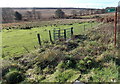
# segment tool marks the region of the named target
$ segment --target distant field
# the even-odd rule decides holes
[[[43,26],[45,25],[49,25],[58,24],[56,25],[60,24],[58,25],[62,24],[66,24],[75,23],[82,22],[95,21],[95,19],[56,19],[54,20],[48,20],[36,21],[32,22],[34,21],[30,22],[23,22],[25,21],[21,22],[10,23],[6,23],[2,24],[3,29],[6,28],[16,26],[29,24],[27,25],[33,25],[31,24]]]
[[[35,10],[41,12],[42,19],[43,18],[48,18],[55,15],[55,11],[58,9],[37,9]],[[82,9],[62,9],[65,13],[67,15],[71,15],[72,10],[76,10],[78,12]],[[27,10],[28,11],[32,11],[32,9],[14,9],[14,11],[17,11],[21,13],[21,14],[25,14]]]
[[[40,33],[41,37],[41,40],[44,41],[49,41],[48,29],[49,31],[50,29],[52,33],[53,28],[67,28],[74,27],[74,34],[80,34],[84,32],[84,25],[87,25],[85,26],[86,30],[91,28],[91,23],[84,22],[86,23],[73,23],[73,25],[59,25],[56,27],[52,26],[51,28],[51,26],[47,26],[46,28],[46,26],[35,28],[29,29],[31,30],[25,30],[17,29],[5,30],[4,28],[2,35],[3,35],[2,39],[3,45],[2,43],[3,47],[3,55],[6,56],[15,56],[20,55],[24,53],[26,53],[25,47],[26,48],[30,51],[35,50],[34,46],[37,46],[38,48],[37,33]],[[98,24],[99,23],[92,23],[92,26],[94,26]]]

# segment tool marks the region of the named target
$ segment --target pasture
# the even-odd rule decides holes
[[[0,36],[2,36],[2,39],[0,39],[0,48],[2,45],[2,56],[0,59],[1,64],[0,67],[2,78],[0,76],[0,83],[7,84],[37,84],[49,82],[52,83],[56,83],[65,84],[69,82],[71,84],[75,82],[76,80],[82,82],[80,83],[109,82],[120,82],[120,60],[118,50],[119,52],[119,46],[115,47],[114,44],[114,31],[113,33],[114,27],[114,21],[112,18],[113,13],[109,13],[111,14],[100,14],[100,18],[99,16],[98,18],[99,14],[94,15],[82,16],[83,19],[55,19],[40,21],[40,20],[33,21],[35,20],[29,22],[27,21],[20,21],[22,22],[17,21],[14,23],[8,23],[2,24],[2,31],[0,31]],[[42,43],[38,42],[39,34],[40,36],[41,42]],[[45,13],[48,15],[50,13]],[[44,11],[47,12],[51,12],[49,11]],[[42,44],[41,47],[39,44]],[[52,15],[52,10],[51,13]],[[92,18],[94,19],[89,19]],[[50,34],[51,31],[51,36]],[[56,39],[58,40],[53,40]]]
[[[53,33],[53,28],[61,28],[63,29],[73,27],[74,29],[74,33],[75,35],[85,33],[83,32],[87,32],[87,30],[92,28],[94,26],[98,24],[97,22],[90,23],[86,22],[79,23],[75,22],[75,23],[70,24],[72,25],[68,24],[64,25],[65,24],[59,24],[56,26],[50,26],[50,25],[38,27],[30,29],[11,29],[9,30],[3,29],[2,34],[2,41],[3,53],[2,53],[4,58],[4,56],[7,57],[7,56],[10,57],[17,56],[28,52],[29,51],[30,52],[34,50],[39,47],[37,38],[37,34],[39,33],[41,37],[42,45],[44,45],[44,41],[49,41],[49,36],[48,31],[51,30],[52,35]],[[27,48],[28,51],[26,51]],[[53,38],[53,35],[52,36]]]
[[[76,38],[72,40],[68,41],[60,41],[53,44],[48,43],[47,46],[43,44],[43,40],[48,40],[49,42],[48,30],[51,30],[55,27],[48,26],[36,28],[28,29],[30,30],[23,29],[3,30],[3,34],[5,37],[5,32],[7,38],[3,40],[5,45],[5,40],[7,40],[6,45],[8,41],[10,41],[8,45],[12,44],[11,45],[7,51],[9,51],[9,55],[8,56],[6,52],[7,59],[3,58],[3,62],[2,66],[3,76],[5,79],[4,78],[3,82],[7,82],[5,80],[18,77],[19,76],[13,75],[19,73],[20,73],[21,78],[15,81],[19,80],[21,83],[19,84],[28,84],[28,83],[32,84],[44,82],[62,82],[60,83],[67,82],[73,82],[77,79],[79,81],[87,83],[88,82],[113,82],[113,80],[118,81],[119,72],[118,69],[120,69],[119,65],[118,65],[120,60],[118,57],[117,53],[117,49],[114,48],[113,38],[113,34],[112,32],[113,28],[113,24],[96,23],[92,23],[95,27],[91,28],[91,27],[90,23],[84,22],[86,23],[78,24],[80,23],[75,23],[72,25],[57,25],[58,28],[65,28],[74,27],[74,35],[77,34],[82,34],[77,36],[79,36],[86,37],[84,38]],[[38,47],[37,37],[37,33],[40,33],[43,46],[40,48],[34,49],[33,45]],[[26,48],[25,50],[24,47],[26,47],[30,52],[31,53],[26,53]],[[84,32],[84,25],[88,25]],[[8,39],[10,38],[10,35],[12,39]],[[21,55],[19,56],[17,58],[17,55]],[[9,34],[8,38],[7,34]],[[27,54],[21,54],[23,53]],[[11,57],[14,56],[16,57]],[[8,72],[6,71],[9,70]]]

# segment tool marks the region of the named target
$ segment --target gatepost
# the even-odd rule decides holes
[[[119,51],[118,55],[120,55],[120,0],[118,3],[118,23],[117,30],[118,28],[117,32],[118,30],[118,35],[117,39],[118,39],[117,43],[118,47],[118,53]]]

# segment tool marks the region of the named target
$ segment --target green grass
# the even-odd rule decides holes
[[[72,25],[58,25],[57,27],[53,27],[49,26],[45,27],[33,28],[30,30],[25,30],[17,29],[5,30],[5,28],[2,32],[2,42],[3,52],[3,56],[17,56],[28,52],[24,49],[26,48],[30,51],[35,50],[34,46],[38,46],[36,47],[40,46],[38,44],[37,36],[37,33],[40,33],[42,42],[43,40],[47,40],[49,41],[48,29],[49,31],[50,29],[52,34],[53,34],[52,30],[54,29],[52,28],[63,28],[63,29],[67,28],[74,27],[74,34],[82,34],[84,31],[84,25],[86,25],[85,27],[86,30],[91,28],[91,23],[86,23],[88,22],[80,24],[79,23],[75,23]],[[99,23],[92,23],[93,26],[94,24],[94,26],[98,24]],[[46,29],[47,31],[44,30]]]
[[[95,82],[97,83],[102,82],[119,82],[119,74],[120,70],[119,63],[119,58],[117,54],[117,49],[114,48],[114,45],[112,41],[114,39],[110,39],[112,35],[108,36],[109,42],[103,41],[106,37],[106,33],[110,33],[110,31],[105,33],[103,34],[103,29],[104,27],[106,31],[106,24],[101,27],[102,26],[95,28],[90,28],[90,24],[86,23],[84,23],[84,24],[88,24],[88,29],[90,29],[91,30],[86,30],[85,34],[90,38],[88,38],[83,41],[81,39],[75,39],[68,42],[59,43],[55,45],[51,45],[51,47],[48,47],[43,50],[45,48],[41,48],[41,49],[37,51],[33,51],[33,52],[22,56],[18,59],[12,59],[12,58],[7,60],[3,58],[2,70],[4,75],[3,76],[3,83],[6,83],[6,80],[9,81],[8,78],[12,79],[12,81],[17,78],[17,76],[13,76],[15,74],[10,74],[15,71],[20,70],[19,71],[24,78],[25,76],[25,80],[20,82],[20,84],[33,84],[43,82],[52,82],[50,83],[57,82],[61,82],[61,84],[65,84],[68,82],[75,82],[75,80],[80,80],[78,81],[86,83],[88,82],[91,84]],[[22,36],[26,36],[33,31],[35,36],[32,35],[28,38],[30,39],[36,36],[37,32],[40,32],[39,33],[46,28],[51,30],[52,29],[49,25],[48,27],[40,28],[35,28],[31,30],[24,30],[24,35],[27,31],[27,34]],[[69,50],[71,51],[66,51],[67,48],[71,48],[64,43],[71,43],[71,42],[75,44],[79,44],[76,48]],[[75,34],[78,34],[83,32],[81,32],[76,33],[79,29],[79,31],[83,31],[78,28],[82,28],[83,24],[74,23],[76,24],[73,25],[75,27],[74,31],[76,31]],[[46,36],[41,40],[47,39],[48,31],[46,31],[40,34],[44,36],[45,32],[46,32]],[[63,28],[70,27],[72,26],[66,26],[60,25]],[[18,31],[21,31],[20,36],[23,34],[23,30],[20,30]],[[107,29],[110,28],[111,25],[108,26]],[[95,37],[99,36],[100,35],[99,39]],[[29,39],[23,39],[26,40],[23,42],[27,41]],[[17,32],[18,30],[13,30],[14,32],[16,31]],[[72,47],[72,44],[68,45]],[[37,30],[38,30],[36,33],[35,31]],[[77,41],[81,40],[81,42]],[[36,45],[38,45],[37,43],[36,41]],[[34,45],[30,45],[28,46],[32,46]],[[41,52],[39,51],[44,50]],[[97,23],[96,26],[98,26]]]
[[[80,75],[80,71],[72,69],[67,69],[69,70],[64,70],[66,71],[62,72],[58,70],[55,71],[57,72],[55,72],[46,79],[41,82],[74,82]]]
[[[89,73],[87,74],[82,74],[82,78],[79,80],[82,81],[95,82],[113,82],[118,81],[118,76],[119,72],[118,71],[118,66],[113,62],[115,61],[111,61],[108,63],[112,65],[108,67],[103,67],[102,69],[98,68],[95,68],[91,69]]]

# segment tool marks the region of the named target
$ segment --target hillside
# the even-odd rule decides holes
[[[7,23],[19,21],[33,21],[40,20],[51,19],[55,19],[56,15],[55,17],[55,11],[58,9],[63,9],[61,10],[65,13],[65,17],[64,18],[71,16],[74,14],[78,16],[90,15],[99,14],[105,13],[105,9],[100,9],[84,8],[2,8],[2,11],[3,23]],[[23,17],[22,18],[21,20],[16,20],[15,18],[15,14],[16,12],[21,13],[19,14]]]
[[[34,8],[35,10],[41,12],[41,16],[44,18],[49,18],[55,15],[55,11],[58,9],[62,9],[65,13],[67,15],[73,15],[71,14],[72,10],[76,10],[79,14],[79,11],[88,10],[101,10],[99,9],[92,9],[88,8],[90,9],[84,8]],[[27,11],[32,11],[34,9],[30,8],[26,8],[24,9],[18,8],[12,10],[17,11],[23,14]]]
[[[63,83],[67,82],[71,84],[77,80],[78,80],[85,83],[91,82],[119,82],[120,76],[120,64],[119,62],[120,60],[118,56],[118,52],[116,48],[114,47],[113,28],[113,24],[109,23],[103,23],[98,26],[93,28],[88,31],[81,34],[75,35],[70,40],[64,41],[56,41],[55,44],[51,44],[47,43],[43,46],[39,48],[34,51],[27,54],[23,54],[22,56],[16,56],[9,59],[3,60],[3,69],[2,67],[3,75],[3,82],[9,82],[12,84],[14,79],[14,83],[20,82],[20,84],[27,84],[25,83],[33,84],[42,82],[45,83],[49,82],[52,83],[60,82]],[[17,79],[16,76],[20,76]]]

